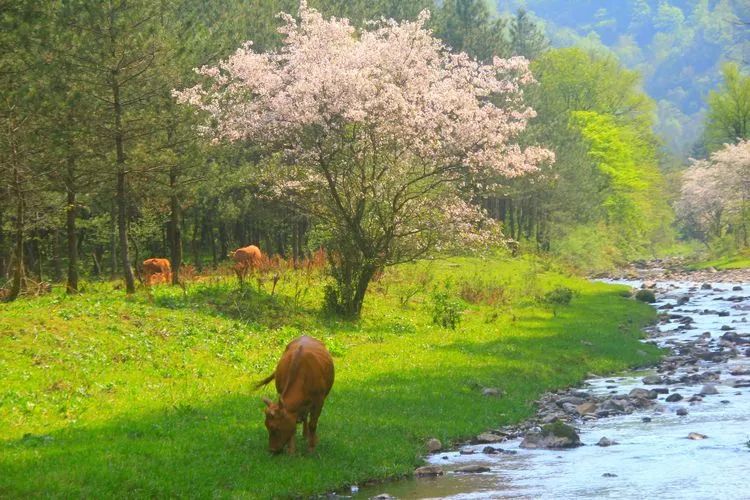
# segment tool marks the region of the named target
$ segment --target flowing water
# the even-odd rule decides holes
[[[634,387],[665,387],[684,396],[682,401],[671,403],[665,401],[666,395],[660,395],[656,406],[632,414],[576,423],[584,446],[567,450],[532,450],[519,448],[520,439],[503,442],[500,446],[515,453],[484,455],[481,450],[487,445],[463,446],[462,450],[474,450],[476,454],[462,455],[458,451],[434,454],[426,458],[429,464],[442,466],[446,474],[436,478],[406,480],[363,488],[353,498],[367,498],[384,493],[400,498],[446,498],[465,499],[488,498],[650,498],[750,499],[750,351],[750,344],[739,344],[730,357],[717,362],[699,361],[697,365],[680,367],[672,377],[687,373],[720,371],[720,378],[713,382],[719,394],[704,396],[701,402],[689,403],[688,399],[701,391],[703,383],[644,386],[641,379],[650,372],[632,372],[625,377],[588,379],[583,389],[594,394],[627,393]],[[688,282],[661,283],[655,307],[674,306],[669,312],[674,318],[655,327],[649,341],[664,347],[702,346],[711,351],[729,351],[731,346],[720,340],[728,326],[738,334],[750,334],[750,283],[741,284],[743,290],[732,290],[738,284],[718,283],[711,289],[701,289],[699,284]],[[474,474],[454,473],[457,467],[471,464],[490,467],[490,472]],[[608,447],[594,446],[604,436],[618,443]],[[701,440],[687,439],[691,431],[708,436]],[[675,414],[680,407],[688,410],[686,417]],[[686,315],[693,320],[688,329],[683,326]],[[642,283],[621,281],[636,288]]]

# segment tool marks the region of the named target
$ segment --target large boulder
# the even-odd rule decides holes
[[[577,447],[582,445],[580,438],[574,428],[561,422],[557,421],[543,426],[541,432],[532,432],[526,434],[520,446],[521,448],[534,449],[551,449],[572,448]]]

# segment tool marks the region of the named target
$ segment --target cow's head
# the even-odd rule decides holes
[[[267,398],[262,398],[266,405],[265,412],[265,425],[269,434],[269,448],[272,453],[280,453],[293,436],[296,430],[296,416],[290,413],[284,408],[283,401],[276,403]]]

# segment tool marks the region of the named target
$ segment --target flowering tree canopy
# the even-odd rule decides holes
[[[326,19],[302,2],[298,19],[282,13],[284,42],[280,51],[264,53],[254,52],[250,41],[218,65],[197,70],[206,80],[200,85],[174,93],[178,100],[208,113],[210,120],[201,131],[216,141],[248,140],[269,148],[279,169],[278,189],[284,196],[301,204],[329,229],[331,247],[334,251],[333,272],[339,286],[336,299],[343,311],[357,315],[371,276],[385,266],[415,258],[440,245],[461,239],[485,244],[493,228],[468,201],[481,189],[500,178],[519,176],[537,169],[538,165],[553,158],[549,151],[535,147],[523,149],[514,142],[535,112],[523,103],[523,86],[533,82],[525,58],[495,59],[492,64],[482,64],[463,54],[452,54],[424,27],[430,13],[424,11],[415,22],[379,21],[358,32],[344,19]]]
[[[738,243],[744,246],[748,245],[748,228],[750,224],[750,141],[742,141],[733,145],[729,144],[711,155],[709,160],[695,161],[691,167],[684,172],[680,199],[676,208],[682,220],[696,235],[707,241],[712,238],[718,238],[729,232],[733,233]]]

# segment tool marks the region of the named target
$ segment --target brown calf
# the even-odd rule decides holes
[[[274,373],[259,383],[257,387],[267,384],[274,379],[279,398],[278,404],[267,398],[262,398],[267,406],[265,410],[265,424],[269,434],[269,448],[272,453],[280,453],[288,444],[288,454],[295,453],[295,436],[297,422],[303,422],[303,436],[307,439],[309,451],[313,451],[318,441],[316,433],[318,420],[326,397],[329,393],[334,381],[334,369],[332,357],[322,342],[309,336],[302,336],[289,343],[276,368]]]
[[[153,258],[143,261],[144,283],[148,286],[160,283],[167,283],[171,282],[171,266],[168,259],[158,258]]]
[[[252,271],[258,267],[261,262],[262,256],[260,249],[254,245],[251,245],[235,250],[232,257],[235,262],[234,269],[240,283],[241,285],[249,271]]]

